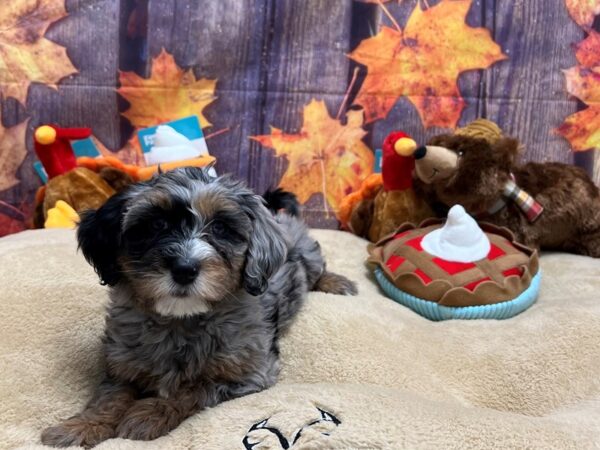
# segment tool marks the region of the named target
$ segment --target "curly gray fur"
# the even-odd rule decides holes
[[[84,215],[78,231],[80,247],[103,281],[111,287],[103,345],[106,362],[106,378],[84,411],[59,425],[43,431],[42,442],[55,446],[82,445],[89,447],[115,436],[134,439],[153,439],[165,434],[195,412],[226,400],[262,390],[275,384],[279,370],[278,335],[289,326],[311,289],[341,294],[355,294],[355,285],[344,277],[327,272],[319,244],[309,236],[303,222],[286,214],[272,215],[265,207],[261,199],[242,184],[228,177],[212,178],[203,169],[181,169],[160,175],[147,183],[139,184],[112,198],[99,210]],[[194,268],[184,282],[177,282],[176,264],[182,261]]]

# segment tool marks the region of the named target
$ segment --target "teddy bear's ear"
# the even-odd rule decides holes
[[[494,157],[499,164],[509,168],[515,165],[520,152],[520,145],[517,139],[507,137],[503,137],[493,144],[492,149]]]

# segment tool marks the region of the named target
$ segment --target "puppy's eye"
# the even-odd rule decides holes
[[[154,219],[151,224],[151,227],[153,231],[158,232],[165,231],[168,227],[168,222],[164,219],[157,218],[159,219]]]
[[[222,221],[216,221],[212,223],[211,228],[212,233],[216,236],[222,237],[223,236],[227,234],[228,228]]]
[[[464,151],[463,150],[459,150],[458,152],[458,156],[459,158],[463,156],[464,155]]]

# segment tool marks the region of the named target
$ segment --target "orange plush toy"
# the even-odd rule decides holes
[[[415,141],[402,131],[394,131],[389,134],[384,141],[383,146],[382,174],[373,174],[364,181],[359,191],[352,193],[341,201],[339,216],[343,227],[360,236],[365,237],[374,242],[391,233],[404,222],[419,223],[425,219],[434,215],[429,207],[421,198],[417,196],[412,188],[413,172],[415,165],[413,154],[417,147]]]

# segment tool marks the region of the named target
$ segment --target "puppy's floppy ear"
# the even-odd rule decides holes
[[[115,285],[120,279],[120,270],[117,259],[121,238],[121,223],[126,197],[124,192],[112,196],[99,210],[90,210],[83,213],[77,230],[78,244],[86,259],[95,269],[100,278],[102,284]]]
[[[247,200],[246,205],[252,205],[247,212],[253,223],[253,227],[248,247],[243,283],[244,288],[250,295],[261,295],[267,288],[269,279],[283,264],[287,255],[287,249],[284,237],[279,226],[270,212],[266,209],[260,197],[254,195],[251,199]]]

